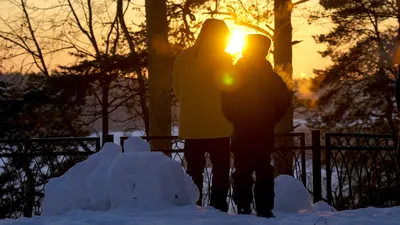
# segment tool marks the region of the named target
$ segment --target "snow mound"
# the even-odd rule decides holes
[[[140,208],[153,209],[164,207],[190,205],[194,205],[199,197],[199,193],[191,178],[186,174],[178,162],[159,152],[151,152],[149,144],[140,137],[131,137],[126,141],[125,148],[125,153],[122,153],[121,146],[111,143],[106,143],[100,152],[92,155],[86,160],[77,164],[66,172],[63,176],[51,179],[45,188],[45,196],[42,208],[42,215],[46,216],[59,215],[72,210],[84,210],[105,211],[118,208],[124,208],[135,209]]]
[[[295,178],[291,176],[285,175],[281,175],[275,178],[275,199],[274,210],[284,212],[296,213],[303,210],[307,210],[308,211],[312,210],[311,197],[307,190],[304,186],[302,182]]]
[[[126,153],[137,152],[150,152],[150,144],[146,141],[139,137],[129,137],[124,143],[124,150]]]
[[[320,201],[312,205],[312,212],[336,212],[337,210],[333,207],[327,203],[323,201]]]

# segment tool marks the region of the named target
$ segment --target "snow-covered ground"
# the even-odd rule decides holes
[[[210,208],[202,208],[194,206],[186,206],[178,207],[177,206],[155,211],[135,211],[127,209],[123,209],[104,212],[88,211],[83,211],[79,210],[69,212],[63,215],[51,217],[35,217],[30,219],[8,220],[0,221],[0,224],[9,225],[398,225],[400,220],[400,208],[384,209],[369,208],[353,211],[331,212],[307,213],[295,213],[275,212],[276,218],[268,219],[258,218],[252,215],[231,215],[222,213]]]
[[[183,170],[179,163],[161,153],[151,152],[148,143],[137,137],[132,137],[126,141],[125,153],[121,153],[121,147],[116,144],[107,143],[100,152],[91,156],[85,161],[77,164],[61,177],[52,179],[46,187],[42,215],[31,218],[25,218],[0,220],[0,224],[15,225],[40,225],[44,224],[59,225],[184,225],[259,225],[263,224],[280,225],[380,225],[399,224],[400,218],[400,207],[382,209],[370,208],[339,212],[323,202],[312,204],[311,197],[301,182],[290,176],[280,176],[276,178],[275,214],[276,218],[269,219],[259,218],[254,215],[241,215],[222,213],[210,207],[203,208],[195,205],[198,196],[198,191],[188,175]]]

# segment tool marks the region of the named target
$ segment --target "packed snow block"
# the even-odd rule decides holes
[[[323,201],[320,201],[312,205],[312,212],[316,213],[317,212],[335,212],[337,211],[334,207]]]
[[[199,194],[197,188],[191,180],[186,174],[179,163],[175,161],[168,160],[158,164],[160,175],[158,178],[158,185],[164,185],[169,188],[161,189],[161,194],[162,200],[177,206],[189,205],[195,203],[199,197]]]
[[[190,177],[186,174],[179,163],[160,152],[151,152],[149,144],[140,138],[131,138],[128,140],[127,153],[122,153],[121,146],[111,143],[106,143],[101,151],[91,156],[86,160],[77,164],[69,170],[62,177],[51,179],[46,186],[45,191],[45,197],[43,207],[43,215],[49,216],[63,214],[72,210],[84,210],[105,211],[117,208],[137,209],[141,208],[152,209],[168,208],[172,205],[180,206],[187,205],[194,205],[199,197],[197,188]]]
[[[122,153],[122,148],[120,145],[113,143],[105,143],[103,147],[98,153],[91,155],[88,157],[88,161],[91,161],[97,165],[103,163],[107,163],[111,161],[116,158],[116,156]]]
[[[122,150],[121,146],[113,143],[106,143],[100,151],[88,157],[88,159],[78,163],[71,168],[63,175],[59,178],[51,179],[45,187],[45,196],[43,206],[44,215],[55,215],[62,214],[73,209],[81,209],[86,210],[91,208],[90,204],[91,204],[90,197],[94,199],[93,201],[104,201],[98,191],[93,193],[93,190],[101,189],[105,190],[104,185],[104,175],[99,174],[102,172],[106,172],[109,170],[102,168],[98,168],[101,164],[109,163],[119,154],[121,154]],[[93,173],[96,170],[99,172]],[[98,170],[103,170],[100,173]],[[93,208],[98,208],[98,206]]]
[[[111,166],[111,162],[120,154],[122,154],[122,146],[112,143],[105,143],[102,150],[98,153],[91,156],[87,159],[97,163],[96,164],[97,166],[88,177],[86,181],[85,188],[86,195],[89,201],[89,208],[93,210],[107,210],[112,206],[108,197],[107,187],[107,183],[105,182],[105,178]]]
[[[113,161],[117,155],[122,154],[122,149],[119,145],[112,143],[106,143],[101,150],[97,153],[89,156],[87,160],[79,163],[66,172],[67,184],[69,188],[68,192],[71,192],[71,207],[74,209],[91,209],[90,205],[90,201],[89,197],[94,197],[96,201],[100,199],[99,193],[95,189],[101,189],[106,184],[101,184],[99,183],[104,183],[104,173],[102,175],[97,172],[93,173],[94,171],[98,171],[99,166],[105,163],[109,163]],[[95,179],[95,184],[100,184],[98,188],[92,184],[89,188],[87,184],[88,181],[93,182]],[[103,178],[98,178],[98,176],[102,176]],[[103,170],[105,168],[99,168]]]
[[[188,191],[190,196],[191,202],[191,203],[195,204],[198,200],[200,197],[200,192],[198,188],[194,183],[192,177],[191,177],[185,173],[184,172],[184,176],[186,184],[187,191]]]
[[[88,159],[84,161],[79,163],[78,163],[73,167],[68,170],[64,175],[59,178],[51,179],[45,187],[45,199],[43,205],[43,214],[49,216],[62,214],[70,210],[75,209],[89,209],[89,200],[86,194],[85,189],[85,184],[89,176],[97,166],[97,161]]]
[[[279,175],[275,180],[275,199],[274,210],[283,212],[287,212],[296,213],[302,210],[312,210],[311,201],[311,197],[307,190],[304,186],[302,182],[295,178],[291,176],[285,175]]]
[[[124,143],[124,151],[125,153],[140,152],[149,152],[151,151],[150,144],[146,141],[140,137],[136,137],[130,136]]]
[[[104,163],[108,163],[112,161],[116,156],[122,152],[122,148],[118,145],[113,143],[106,143],[103,147],[99,152],[89,156],[87,160],[78,163],[67,171],[64,175],[66,178],[69,185],[74,187],[79,188],[81,194],[86,194],[84,190],[85,190],[85,185],[89,177],[98,166]]]
[[[64,177],[58,177],[50,180],[48,184],[45,187],[45,197],[43,201],[41,216],[50,216],[62,214],[70,210],[71,210],[70,193],[68,190],[67,184]]]
[[[117,157],[113,163],[109,172],[107,180],[109,187],[108,191],[112,208],[123,207],[136,207],[155,208],[161,205],[186,205],[195,204],[197,193],[193,186],[187,185],[189,177],[183,170],[179,163],[160,152],[131,152],[133,153],[123,154]]]
[[[100,211],[102,211],[110,209],[111,205],[111,203],[108,196],[107,185],[104,181],[105,181],[105,177],[108,172],[110,168],[110,164],[108,163],[103,163],[98,166],[88,178],[88,179],[85,186],[85,191],[88,197],[89,201],[89,208],[93,210]]]

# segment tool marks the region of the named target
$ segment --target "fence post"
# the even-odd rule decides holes
[[[122,152],[124,153],[124,147],[125,137],[121,136],[120,139],[120,144],[122,148]]]
[[[307,186],[307,170],[306,163],[305,140],[305,134],[303,133],[302,132],[300,136],[301,138],[301,172],[301,178],[303,183],[306,188]]]
[[[327,199],[327,203],[332,205],[333,203],[332,190],[332,186],[331,182],[332,180],[331,161],[331,157],[330,140],[330,136],[329,134],[325,134],[325,140],[326,158],[325,156],[326,164],[326,183]],[[340,183],[339,184],[340,186]]]
[[[97,139],[96,137],[96,152],[99,152],[101,149],[101,144],[99,136]]]
[[[312,162],[313,168],[313,199],[314,203],[315,203],[322,200],[322,185],[321,164],[321,147],[320,134],[320,130],[313,130],[312,133],[312,158],[313,164]]]
[[[114,135],[110,134],[106,134],[108,135],[105,135],[105,139],[103,141],[103,145],[108,142],[111,143],[115,142],[114,141]]]
[[[20,159],[21,164],[22,162],[22,168],[25,174],[26,179],[24,183],[25,188],[24,189],[24,193],[25,199],[24,197],[23,216],[27,218],[28,218],[32,217],[34,205],[35,197],[35,181],[34,176],[30,168],[30,158],[25,154],[28,154],[28,142],[24,143],[25,151],[24,149],[25,153]]]

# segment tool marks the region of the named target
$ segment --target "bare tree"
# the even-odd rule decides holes
[[[12,60],[17,58],[22,61],[20,69],[22,73],[25,69],[28,70],[34,66],[45,75],[49,76],[48,62],[45,58],[49,55],[62,50],[68,49],[68,47],[64,47],[54,46],[47,44],[51,38],[46,37],[44,27],[49,27],[48,21],[44,22],[42,13],[45,9],[35,8],[28,6],[26,1],[13,1],[9,0],[1,3],[5,6],[14,6],[13,8],[15,12],[12,17],[6,17],[3,15],[0,16],[1,25],[0,34],[0,45],[2,48],[4,56],[4,61]],[[26,59],[30,59],[29,62],[25,63]]]
[[[140,104],[142,111],[146,134],[149,135],[149,111],[147,103],[147,94],[146,96],[147,89],[146,87],[144,75],[142,70],[143,69],[138,66],[137,66],[133,69],[136,73],[139,83],[139,91],[140,93],[139,98]],[[118,0],[117,3],[117,16],[127,43],[128,42],[130,53],[131,56],[135,57],[139,56],[135,48],[134,42],[132,37],[125,22],[123,8],[123,0]]]
[[[135,82],[125,82],[125,85],[135,85],[137,79],[131,76],[136,72],[140,71],[139,77],[143,77],[140,69],[132,70],[132,65],[143,68],[140,56],[135,57],[125,56],[130,50],[123,46],[124,41],[115,7],[109,7],[116,3],[110,0],[98,1],[89,0],[85,1],[69,0],[63,0],[56,4],[41,8],[34,5],[27,5],[26,1],[19,1],[8,0],[9,5],[14,6],[15,13],[20,16],[15,21],[14,17],[5,18],[1,17],[5,29],[0,29],[0,43],[6,50],[6,60],[30,56],[32,63],[26,65],[23,60],[21,64],[27,71],[34,66],[41,71],[44,75],[49,76],[52,69],[57,69],[50,63],[54,54],[62,51],[69,50],[70,56],[75,62],[70,65],[63,62],[61,68],[77,75],[93,76],[92,95],[88,97],[87,111],[82,116],[87,117],[87,123],[90,124],[99,119],[102,119],[102,131],[104,137],[109,131],[110,114],[118,110],[130,100],[135,99],[137,92],[128,92],[133,89],[122,85],[124,80],[130,79]]]

